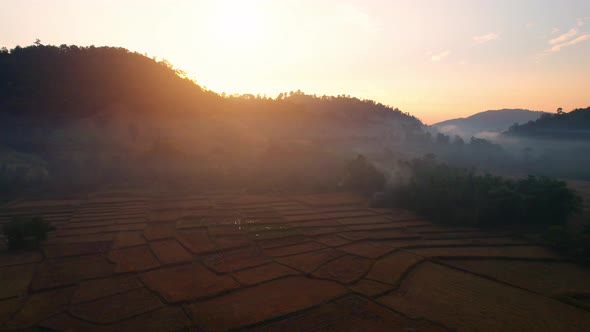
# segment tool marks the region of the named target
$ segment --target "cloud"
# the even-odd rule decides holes
[[[549,41],[549,44],[553,45],[562,43],[575,36],[578,34],[578,30],[576,28],[572,28],[567,32]]]
[[[431,56],[431,61],[435,62],[439,62],[450,55],[450,50],[446,50],[442,52],[438,54],[436,54]]]
[[[590,34],[586,34],[578,37],[574,39],[564,43],[558,44],[549,49],[548,52],[558,52],[563,48],[573,45],[577,44],[586,40],[590,39]]]
[[[473,40],[476,45],[485,43],[490,41],[497,40],[499,37],[499,35],[495,33],[489,33],[485,35],[477,36],[473,37]]]
[[[552,35],[559,32],[561,30],[558,28],[554,27],[553,29],[552,27],[551,34]]]
[[[530,22],[528,23],[524,26],[528,29],[530,29],[534,27],[535,25],[535,23],[534,22]]]
[[[578,18],[577,21],[577,25],[578,27],[582,27],[585,23],[583,18]]]

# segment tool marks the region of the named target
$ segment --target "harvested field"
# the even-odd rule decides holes
[[[588,292],[588,270],[567,262],[549,249],[528,243],[524,240],[464,228],[436,226],[408,211],[367,208],[365,200],[350,194],[321,194],[298,197],[229,194],[157,197],[152,193],[118,193],[112,198],[108,192],[72,200],[20,200],[2,207],[0,220],[7,220],[16,215],[43,215],[56,226],[39,250],[0,252],[0,329],[48,328],[54,331],[109,331],[178,330],[217,331],[229,329],[271,331],[277,330],[364,331],[398,330],[441,331],[450,329],[491,331],[504,330],[585,330],[590,312],[584,310]]]
[[[480,277],[431,263],[423,263],[411,272],[402,283],[400,288],[392,293],[379,298],[380,302],[413,318],[427,318],[459,331],[587,331],[590,324],[590,313],[555,300],[512,287],[508,287]]]

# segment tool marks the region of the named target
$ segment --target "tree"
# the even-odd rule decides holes
[[[25,217],[21,216],[19,217],[15,217],[9,222],[3,225],[2,231],[8,242],[9,248],[14,249],[20,249],[29,247],[33,248],[37,248],[42,240],[46,240],[48,232],[55,229],[48,222],[44,221],[42,217],[38,216],[32,217]]]
[[[373,192],[382,190],[386,180],[384,174],[379,171],[362,155],[358,155],[357,158],[349,162],[347,166],[347,177],[345,181],[346,186],[351,189],[366,194],[368,194]]]
[[[441,133],[437,133],[436,139],[436,143],[439,144],[444,145],[448,145],[450,142],[450,137],[446,135]]]
[[[552,117],[552,114],[548,113],[544,113],[538,118],[541,120],[548,119]]]
[[[556,112],[559,116],[560,115],[564,114],[563,109],[560,107],[559,107]]]
[[[512,132],[518,130],[516,129],[520,126],[519,125],[518,123],[514,123],[509,127],[508,131]]]

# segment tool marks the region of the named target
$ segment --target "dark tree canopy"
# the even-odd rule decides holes
[[[0,50],[0,112],[14,114],[35,114],[54,118],[91,115],[103,106],[119,103],[138,108],[140,112],[211,111],[230,108],[245,110],[272,110],[291,109],[293,104],[303,105],[306,110],[328,113],[337,113],[340,117],[356,120],[379,116],[396,120],[417,127],[422,125],[419,120],[394,108],[369,100],[362,100],[348,96],[310,96],[300,91],[280,94],[275,100],[264,96],[244,95],[227,96],[208,91],[186,77],[185,73],[175,68],[166,60],[157,61],[135,52],[131,52],[123,48],[107,47],[47,46],[37,42],[34,46]]]
[[[563,139],[577,139],[590,140],[590,107],[583,109],[576,109],[568,113],[563,112],[560,107],[555,114],[543,114],[540,118],[535,121],[531,121],[525,124],[512,126],[504,135],[534,138]]]

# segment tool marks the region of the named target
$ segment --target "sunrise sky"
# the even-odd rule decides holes
[[[38,38],[45,44],[63,44],[119,46],[167,60],[186,72],[200,84],[217,92],[266,94],[274,97],[280,92],[300,89],[311,94],[344,94],[373,99],[409,112],[429,124],[450,118],[465,116],[489,109],[518,108],[552,111],[562,106],[566,112],[574,108],[590,106],[590,1],[544,0],[288,0],[167,0],[0,0],[0,47],[28,46]]]

